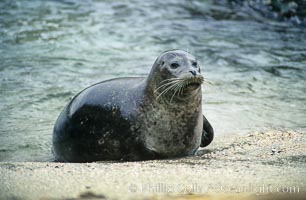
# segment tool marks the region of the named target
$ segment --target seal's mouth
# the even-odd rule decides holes
[[[200,87],[201,84],[197,83],[191,83],[187,85],[184,87],[185,92],[187,90],[194,90]]]
[[[186,80],[186,82],[183,86],[184,93],[185,92],[189,92],[195,90],[199,88],[203,82],[203,80],[199,79],[193,79],[189,80]]]
[[[204,79],[203,77],[191,77],[193,78],[188,78],[184,80],[184,82],[183,87],[186,88],[196,88],[201,87],[199,86],[203,83]]]

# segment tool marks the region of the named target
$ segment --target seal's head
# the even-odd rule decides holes
[[[203,127],[203,120],[201,98],[201,85],[204,79],[200,72],[200,68],[195,57],[187,52],[180,50],[171,50],[163,53],[158,57],[153,66],[150,74],[146,80],[146,100],[143,106],[142,112],[144,116],[140,126],[143,133],[141,137],[144,141],[146,148],[164,157],[172,157],[182,155],[192,155],[200,146]]]
[[[158,57],[154,64],[149,77],[150,77],[149,83],[153,91],[153,95],[157,99],[161,98],[169,101],[176,100],[181,100],[188,97],[201,93],[201,84],[203,83],[204,79],[200,72],[200,68],[197,61],[194,56],[185,51],[181,50],[171,50],[163,53]]]

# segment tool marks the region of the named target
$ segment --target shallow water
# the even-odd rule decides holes
[[[77,92],[94,83],[110,78],[128,76],[146,76],[157,56],[164,50],[175,48],[188,50],[199,59],[204,76],[215,85],[203,85],[203,111],[214,127],[217,136],[221,134],[243,133],[264,128],[306,128],[306,29],[283,22],[276,22],[248,12],[238,12],[226,6],[214,4],[210,1],[182,1],[176,0],[164,1],[160,0],[150,1],[135,0],[115,2],[108,0],[75,1],[71,0],[19,1],[1,0],[0,6],[0,161],[43,161],[51,159],[51,141],[54,122],[62,109]]]

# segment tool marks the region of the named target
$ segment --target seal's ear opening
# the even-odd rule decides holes
[[[203,116],[203,128],[201,142],[200,147],[205,147],[209,145],[213,140],[214,136],[214,131],[211,125],[204,115]]]

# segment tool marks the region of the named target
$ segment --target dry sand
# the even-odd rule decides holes
[[[0,199],[125,199],[246,199],[306,199],[306,131],[281,131],[263,131],[241,136],[223,136],[217,137],[212,145],[205,149],[199,151],[198,155],[179,159],[160,160],[140,162],[102,162],[77,164],[69,163],[35,162],[0,162]]]

